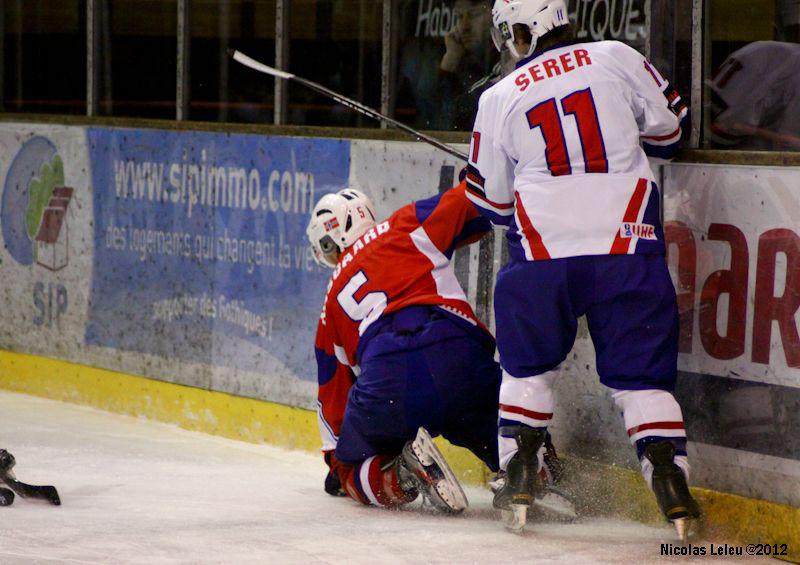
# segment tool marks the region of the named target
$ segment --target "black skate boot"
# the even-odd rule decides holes
[[[678,536],[683,543],[687,542],[690,536],[696,534],[699,527],[700,509],[690,492],[683,471],[674,462],[675,448],[669,441],[660,441],[648,445],[645,449],[645,457],[653,464],[652,487],[658,504],[668,521],[672,522],[676,529]]]
[[[516,430],[514,435],[518,450],[508,463],[505,482],[495,494],[493,502],[494,507],[500,510],[503,523],[510,530],[516,533],[521,532],[527,520],[527,511],[542,487],[538,473],[539,469],[538,452],[545,440],[546,431],[521,427]]]
[[[397,459],[397,472],[401,487],[406,492],[417,490],[438,510],[445,513],[453,514],[462,512],[468,505],[467,498],[454,474],[429,434],[424,428],[420,427],[415,439],[406,443],[401,454]]]
[[[537,493],[532,506],[529,510],[529,518],[534,517],[550,522],[571,522],[578,518],[575,505],[569,493],[560,489],[559,484],[564,474],[563,464],[558,457],[548,432],[544,444],[544,466],[546,478],[542,477],[542,469],[538,470],[541,481],[542,490]],[[501,490],[506,482],[507,472],[501,469],[497,474],[488,484],[493,495]],[[533,510],[537,511],[531,516]]]

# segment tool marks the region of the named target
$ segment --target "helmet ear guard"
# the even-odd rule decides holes
[[[322,266],[335,267],[339,256],[342,251],[330,235],[325,235],[318,241],[318,248],[312,244],[312,248],[314,252],[314,258],[317,263]]]
[[[325,254],[329,254],[335,252],[340,251],[340,249],[329,235],[325,235],[324,237],[320,239],[319,244],[321,251]]]

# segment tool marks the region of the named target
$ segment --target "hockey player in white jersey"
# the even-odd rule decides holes
[[[677,150],[686,109],[665,78],[638,52],[619,42],[575,43],[563,0],[496,0],[493,9],[493,37],[499,50],[508,49],[518,61],[516,70],[482,94],[473,130],[467,176],[468,196],[494,223],[507,227],[510,260],[498,274],[494,301],[498,348],[503,375],[500,397],[499,463],[507,472],[507,482],[494,498],[510,528],[522,529],[526,510],[538,491],[536,477],[544,433],[553,415],[553,383],[559,367],[574,345],[578,317],[586,315],[597,358],[598,373],[622,411],[630,440],[636,447],[644,475],[668,520],[675,522],[681,537],[700,512],[687,487],[686,437],[681,410],[672,393],[676,379],[678,322],[675,293],[664,258],[665,250],[657,187],[646,155],[668,158]]]
[[[800,67],[800,44],[771,41],[758,41],[749,44],[732,53],[715,72],[709,83],[712,95],[712,122],[710,128],[710,138],[717,145],[751,150],[794,151],[800,150],[800,76],[797,71]]]

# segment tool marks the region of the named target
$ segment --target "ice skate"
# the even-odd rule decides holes
[[[493,502],[494,507],[500,510],[502,520],[507,529],[516,533],[522,532],[527,520],[527,510],[533,503],[536,496],[542,492],[542,486],[539,474],[538,452],[545,440],[545,431],[529,428],[519,428],[515,433],[515,439],[519,451],[509,460],[504,484],[495,494]]]
[[[416,488],[438,510],[445,513],[460,513],[469,505],[465,494],[454,474],[429,434],[424,428],[420,427],[415,439],[405,444],[401,454],[397,460],[399,479],[404,490]]]
[[[542,491],[534,498],[533,504],[533,508],[539,510],[544,520],[567,521],[571,521],[577,519],[578,515],[573,502],[567,494],[552,484],[542,481]],[[502,489],[506,481],[507,473],[501,470],[488,484],[491,491],[495,494]]]
[[[700,508],[690,493],[684,473],[673,461],[675,452],[673,445],[667,441],[660,441],[647,446],[645,450],[645,457],[653,464],[652,487],[659,506],[668,521],[674,524],[679,539],[684,543],[697,534],[700,526]]]

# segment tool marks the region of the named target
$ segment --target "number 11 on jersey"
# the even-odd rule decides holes
[[[564,116],[574,116],[583,153],[585,173],[608,173],[608,163],[596,108],[590,87],[572,93],[560,99],[560,103]],[[554,97],[531,108],[526,114],[529,126],[532,130],[539,127],[546,145],[545,154],[548,168],[553,176],[572,175],[572,169],[561,117]]]

